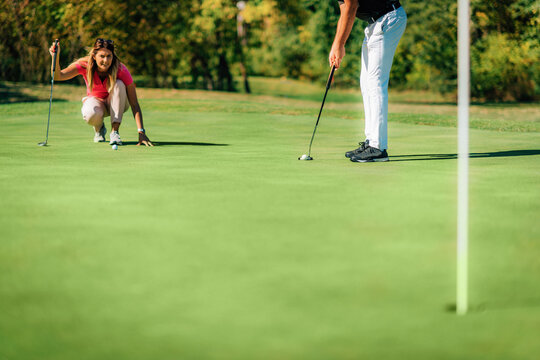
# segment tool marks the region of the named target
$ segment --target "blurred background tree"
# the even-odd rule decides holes
[[[54,38],[61,38],[61,63],[63,67],[84,54],[97,36],[114,39],[120,58],[138,77],[138,85],[160,87],[177,87],[232,91],[239,90],[233,78],[243,75],[299,78],[321,82],[326,80],[329,65],[327,59],[339,15],[338,1],[298,0],[245,0],[241,7],[236,0],[96,0],[92,1],[72,0],[0,0],[0,31],[4,35],[0,41],[0,75],[3,80],[45,82],[49,79],[50,56],[46,50]],[[495,2],[471,0],[472,58],[472,96],[478,100],[501,101],[531,101],[539,98],[540,57],[539,22],[540,0],[503,0]],[[391,75],[392,88],[421,89],[453,94],[456,88],[456,22],[457,0],[401,0],[408,14],[408,26],[397,51]],[[336,79],[336,86],[358,87],[364,23],[358,20],[347,45],[347,55]],[[239,37],[239,21],[245,37]],[[244,88],[248,90],[249,85],[245,76]]]

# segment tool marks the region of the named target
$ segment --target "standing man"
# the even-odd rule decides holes
[[[368,22],[368,26],[364,29],[365,35],[362,47],[360,82],[365,114],[365,132],[366,140],[359,143],[360,147],[345,154],[351,161],[360,162],[388,161],[387,121],[388,117],[388,89],[389,77],[395,51],[406,27],[407,15],[398,0],[338,0],[341,14],[338,23],[335,38],[329,56],[330,65],[339,68],[342,60],[345,55],[345,45],[354,24],[355,17]]]

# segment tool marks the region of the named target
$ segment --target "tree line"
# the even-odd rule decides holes
[[[0,0],[0,32],[4,35],[0,40],[0,75],[3,80],[41,82],[50,80],[48,47],[55,37],[61,40],[61,65],[65,66],[78,57],[84,56],[96,37],[103,37],[114,40],[120,58],[137,75],[144,75],[143,83],[149,86],[199,88],[214,90],[236,91],[243,87],[249,90],[248,75],[267,76],[283,76],[324,82],[328,72],[328,53],[333,40],[339,13],[338,1],[308,0],[121,0],[31,0]],[[540,94],[539,0],[503,0],[495,1],[471,0],[471,66],[472,96],[478,99],[495,100],[535,100]],[[391,76],[392,87],[431,90],[446,93],[456,90],[457,0],[401,0],[408,14],[408,27],[397,50]],[[358,86],[364,23],[358,20],[346,46],[347,54],[336,81],[338,86]],[[233,79],[243,76],[244,81],[239,84]]]

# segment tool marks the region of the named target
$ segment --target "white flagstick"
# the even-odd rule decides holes
[[[458,0],[458,119],[458,208],[457,251],[457,314],[463,315],[467,312],[468,306],[468,196],[469,144],[469,113],[470,91],[470,34],[469,25],[470,19],[469,0]]]

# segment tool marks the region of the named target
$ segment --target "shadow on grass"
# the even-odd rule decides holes
[[[46,102],[48,103],[51,100],[48,98],[40,98],[32,95],[21,93],[23,92],[15,91],[8,89],[0,88],[0,104],[8,104],[23,103]],[[59,98],[53,98],[53,103],[60,102],[66,102],[67,100]]]
[[[5,82],[0,81],[0,104],[28,103],[33,102],[49,102],[50,98],[49,97],[50,95],[48,86],[46,87],[47,91],[42,94],[47,94],[38,96],[27,93],[24,91],[36,86],[36,84],[29,83],[25,83]],[[69,100],[53,96],[53,102],[65,102]]]
[[[202,142],[178,142],[158,141],[152,141],[155,147],[156,146],[229,146],[229,144],[208,143]],[[123,145],[137,145],[138,141],[125,141],[124,140]],[[145,145],[140,145],[143,146]]]
[[[506,151],[491,152],[481,153],[470,153],[470,159],[479,158],[504,157],[525,156],[536,155],[540,155],[540,150],[510,150]],[[457,159],[457,154],[424,154],[402,155],[390,156],[392,162],[399,161],[408,161],[431,160],[438,160]]]
[[[525,309],[540,308],[540,299],[529,298],[531,299],[518,299],[511,301],[492,301],[480,303],[472,304],[468,304],[468,313],[480,313],[488,311],[499,311],[521,309]],[[456,313],[457,307],[455,303],[450,303],[452,304],[447,304],[444,308],[444,312]]]
[[[4,87],[5,86],[0,86],[0,104],[5,104],[23,102],[36,102],[42,100],[37,97],[26,94],[13,89]]]
[[[479,106],[495,108],[506,108],[513,107],[521,105],[532,105],[536,104],[536,100],[531,100],[527,101],[471,101],[470,104],[472,106]],[[442,100],[438,101],[436,100],[432,101],[426,100],[425,101],[412,99],[390,99],[390,103],[402,104],[432,106],[458,106],[457,101],[448,101]]]

